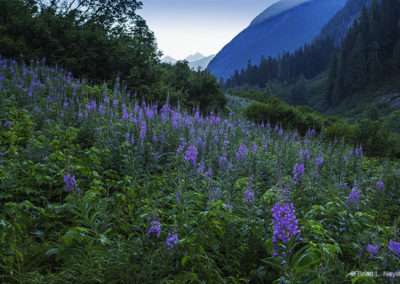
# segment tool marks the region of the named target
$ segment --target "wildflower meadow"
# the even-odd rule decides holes
[[[196,108],[187,109],[171,104],[158,105],[146,99],[145,94],[130,93],[118,77],[114,84],[94,85],[57,66],[48,66],[45,61],[27,61],[22,57],[17,59],[0,58],[0,282],[7,283],[299,283],[398,283],[400,266],[400,163],[390,157],[378,159],[364,155],[362,144],[352,145],[339,137],[334,141],[324,140],[324,134],[311,129],[304,135],[281,124],[271,125],[268,121],[258,124],[248,121],[242,114],[246,100],[232,96],[228,97],[229,112],[204,112]]]

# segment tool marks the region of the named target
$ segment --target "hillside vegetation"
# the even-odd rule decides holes
[[[236,71],[224,84],[224,89],[234,89],[242,91],[253,90],[260,90],[270,95],[274,95],[292,105],[307,105],[323,113],[333,115],[339,115],[353,122],[358,122],[363,119],[380,120],[384,122],[391,113],[399,110],[400,106],[399,99],[400,87],[399,83],[400,49],[400,4],[398,0],[369,1],[362,1],[354,0],[347,3],[345,7],[332,19],[333,23],[342,19],[346,22],[360,14],[349,28],[344,22],[338,32],[343,38],[334,31],[330,32],[324,30],[312,43],[300,48],[292,53],[285,53],[277,58],[262,59],[257,65],[249,64],[246,70]],[[369,9],[362,7],[362,3],[371,5]],[[325,29],[329,29],[334,25],[330,23]],[[397,132],[397,125],[390,129]],[[335,44],[342,44],[335,49]],[[331,35],[335,38],[325,38]]]
[[[399,213],[400,209],[400,167],[396,137],[378,123],[369,121],[353,126],[339,119],[322,115],[305,106],[292,107],[264,93],[237,92],[225,97],[215,77],[206,72],[191,70],[185,61],[172,65],[160,63],[154,36],[135,11],[141,7],[141,1],[77,0],[73,6],[62,5],[57,1],[34,1],[0,0],[0,282],[5,283],[375,283],[396,282],[400,265]],[[327,72],[316,80],[303,77],[294,85],[276,80],[269,83],[268,89],[299,95],[310,82],[315,90],[327,80]],[[357,271],[375,272],[358,275]],[[394,115],[387,123],[397,121]]]
[[[136,11],[142,7],[141,1],[114,1],[86,0],[72,1],[76,4],[69,6],[62,5],[62,1],[46,1],[0,0],[0,55],[7,57],[18,58],[22,55],[28,60],[41,60],[45,59],[47,64],[60,66],[87,81],[101,84],[105,82],[112,84],[114,79],[118,76],[132,95],[137,94],[139,98],[151,102],[165,103],[168,99],[170,104],[175,105],[179,104],[190,108],[195,107],[200,107],[202,111],[223,109],[226,102],[217,80],[206,71],[191,71],[186,62],[182,62],[173,66],[160,63],[155,36],[149,29],[144,19],[137,15]],[[91,9],[78,9],[79,5]]]
[[[8,283],[53,283],[68,282],[89,283],[182,281],[189,282],[250,282],[317,283],[350,281],[352,271],[378,271],[380,276],[369,280],[387,281],[389,277],[383,271],[399,271],[400,244],[397,238],[399,204],[400,164],[365,157],[362,147],[352,147],[340,141],[327,142],[311,128],[304,136],[274,124],[255,126],[232,113],[224,118],[214,113],[203,116],[197,111],[149,104],[135,100],[116,79],[114,86],[89,85],[57,67],[49,67],[39,61],[25,65],[22,60],[10,60],[2,58],[0,64],[0,203],[1,281]],[[233,98],[229,105],[235,106],[241,100]]]

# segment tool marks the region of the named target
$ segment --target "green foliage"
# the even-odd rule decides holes
[[[329,68],[329,86],[326,98],[326,102],[327,108],[331,108],[336,105],[344,98],[354,96],[355,93],[374,87],[382,85],[382,81],[386,82],[393,78],[397,78],[397,74],[395,64],[397,56],[396,45],[400,35],[400,30],[398,25],[398,21],[400,14],[400,6],[397,0],[384,0],[380,6],[375,0],[373,2],[369,11],[364,7],[358,20],[356,20],[344,39],[338,55],[334,55],[333,61]]]
[[[44,1],[0,0],[0,55],[16,58],[20,56],[41,60],[45,58],[48,64],[61,66],[68,69],[75,75],[100,84],[104,82],[113,85],[115,78],[133,95],[135,94],[146,101],[162,104],[168,101],[176,106],[179,102],[184,107],[200,107],[202,111],[223,109],[226,102],[216,78],[205,71],[193,71],[183,62],[171,67],[160,63],[155,37],[148,27],[144,19],[136,15],[136,10],[142,6],[140,1],[88,1],[84,0],[74,1],[66,1],[67,5],[54,1],[47,3],[38,3]]]
[[[261,93],[240,93],[242,96],[264,101],[265,103],[256,102],[247,107],[244,113],[248,119],[260,124],[269,122],[273,125],[280,125],[288,129],[296,130],[302,135],[313,128],[316,132],[323,132],[323,138],[328,141],[343,140],[356,146],[361,144],[367,154],[371,156],[398,158],[400,154],[398,146],[400,142],[400,137],[396,134],[390,131],[390,122],[394,123],[391,129],[395,130],[397,112],[393,112],[384,123],[374,120],[362,120],[360,123],[352,125],[345,121],[332,117],[328,117],[318,113],[306,106],[294,107],[288,105],[274,97],[268,97]],[[379,116],[377,107],[368,111],[368,116],[373,119],[377,119]]]

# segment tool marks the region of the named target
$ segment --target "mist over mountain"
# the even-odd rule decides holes
[[[201,59],[195,61],[189,62],[189,66],[192,68],[196,69],[199,68],[203,70],[206,69],[210,62],[215,56],[215,54],[208,56]]]
[[[195,54],[187,56],[185,59],[186,60],[189,62],[193,62],[204,59],[207,56],[205,56],[198,52],[195,53]]]
[[[161,62],[165,63],[174,64],[179,60],[177,60],[169,56],[165,56],[161,58]]]
[[[336,13],[340,9],[345,5],[346,0],[282,0],[272,5],[254,19],[248,27],[240,33],[218,53],[210,63],[207,68],[212,74],[225,79],[232,75],[234,71],[244,69],[247,67],[249,60],[254,64],[258,64],[261,58],[270,56],[275,57],[284,52],[288,52],[293,51],[308,42],[309,43],[319,34],[321,30]]]
[[[215,56],[215,54],[207,56],[205,56],[198,52],[195,53],[195,54],[187,56],[184,60],[188,61],[189,64],[188,64],[190,68],[197,70],[199,68],[203,70],[206,69],[209,63]],[[164,56],[161,60],[161,62],[165,63],[174,64],[179,60],[173,58],[170,56]]]

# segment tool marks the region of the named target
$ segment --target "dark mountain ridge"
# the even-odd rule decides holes
[[[273,13],[264,20],[259,16],[244,30],[240,33],[218,53],[208,66],[208,70],[213,74],[224,79],[232,75],[235,70],[239,70],[246,67],[249,61],[254,62],[259,62],[262,56],[266,57],[270,56],[275,57],[279,54],[286,52],[290,52],[305,44],[310,42],[320,33],[321,29],[335,14],[340,9],[344,6],[346,0],[312,0],[308,1],[298,1],[298,5],[287,9],[281,9],[280,13]],[[276,9],[276,5],[288,2],[286,1],[280,1],[269,8],[260,15],[265,14],[271,9]]]

